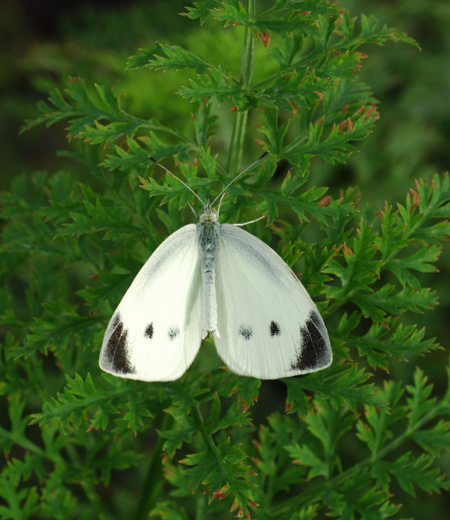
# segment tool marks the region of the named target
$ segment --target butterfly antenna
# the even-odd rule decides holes
[[[225,187],[216,197],[211,204],[212,207],[217,200],[217,199],[223,195],[230,185],[234,183],[235,181],[252,168],[256,164],[268,155],[269,151],[266,151],[256,160],[231,180]]]
[[[204,206],[205,204],[202,199],[198,196],[196,192],[191,189],[185,182],[178,177],[172,172],[154,158],[151,156],[149,156],[149,159],[164,170],[174,178],[176,179],[186,187],[203,205]]]
[[[221,196],[220,200],[219,201],[217,212],[217,219],[219,219],[219,215],[222,202],[223,199],[225,195],[225,191]]]
[[[188,200],[187,203],[190,208],[194,214],[194,215],[198,221],[198,216],[194,208],[190,203]]]

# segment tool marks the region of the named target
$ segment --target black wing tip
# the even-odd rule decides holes
[[[104,365],[107,371],[111,370],[114,373],[126,375],[127,374],[135,374],[136,370],[129,357],[127,345],[127,340],[128,332],[123,323],[119,314],[118,314],[112,318],[112,327],[113,331],[104,346],[104,350],[102,358],[100,362],[100,366]]]
[[[322,319],[314,309],[310,314],[305,324],[300,327],[301,339],[301,346],[300,351],[296,359],[291,363],[291,369],[303,373],[307,373],[312,372],[326,368],[332,363],[332,355],[330,343],[326,329]]]

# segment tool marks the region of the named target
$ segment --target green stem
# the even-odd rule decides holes
[[[227,167],[228,174],[232,175],[236,174],[239,169],[242,157],[243,148],[248,114],[248,110],[236,112],[236,118],[234,124]],[[244,43],[242,57],[240,77],[240,85],[242,89],[249,88],[251,81],[253,68],[254,48],[255,45],[253,31],[252,27],[247,25],[245,29]],[[248,12],[250,20],[254,19],[255,15],[255,0],[248,0]]]
[[[162,448],[164,439],[159,433],[154,447],[144,484],[142,489],[141,496],[134,518],[137,520],[147,519],[150,511],[155,506],[156,502],[159,498],[165,482],[162,469]],[[173,418],[168,413],[164,413],[160,431],[166,431],[173,425]]]
[[[25,450],[32,453],[38,455],[43,458],[47,458],[55,463],[58,460],[58,456],[51,456],[43,451],[39,446],[35,444],[31,441],[24,435],[19,435],[13,432],[7,430],[0,426],[0,439],[5,439],[9,441],[13,444],[21,447]]]

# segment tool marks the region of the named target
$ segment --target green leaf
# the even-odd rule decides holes
[[[414,385],[407,385],[406,389],[411,396],[407,401],[410,408],[409,419],[411,426],[413,426],[427,413],[434,407],[436,400],[435,398],[429,398],[433,389],[433,385],[427,385],[427,378],[421,369],[417,368],[414,375]]]
[[[251,475],[250,467],[244,463],[247,456],[240,444],[231,445],[229,439],[212,449],[189,455],[181,462],[190,467],[185,470],[185,474],[189,477],[192,487],[196,490],[200,484],[207,486],[209,498],[221,500],[231,492],[235,498],[232,508],[239,508],[238,515],[242,517],[247,514],[249,507],[252,503],[251,494],[254,486],[249,479]]]
[[[190,79],[190,87],[181,87],[177,93],[181,96],[189,99],[193,102],[200,102],[209,101],[215,99],[220,105],[229,99],[235,106],[241,110],[247,110],[251,105],[255,105],[255,95],[249,90],[244,89],[238,85],[234,83],[231,74],[218,67],[219,68],[209,70],[207,74],[198,75],[196,80]]]
[[[425,328],[418,330],[415,325],[404,326],[396,322],[395,318],[389,318],[381,324],[372,324],[369,330],[366,334],[359,336],[351,336],[349,342],[358,349],[359,354],[365,356],[369,364],[373,367],[380,367],[387,370],[389,366],[389,358],[395,358],[399,360],[405,360],[408,354],[420,355],[435,349],[441,348],[433,339],[425,338]]]
[[[187,13],[185,15],[192,19],[199,19],[202,24],[206,21],[209,16],[219,7],[223,4],[221,0],[203,0],[200,2],[193,2],[193,6],[186,7]]]
[[[44,122],[49,126],[53,125],[63,119],[70,119],[70,125],[68,134],[69,138],[75,137],[79,137],[86,126],[93,126],[95,122],[105,118],[128,118],[121,109],[117,97],[109,87],[99,85],[95,85],[95,90],[88,88],[81,78],[70,78],[67,89],[64,95],[60,90],[56,89],[50,93],[49,99],[50,105],[42,102],[38,104],[38,108],[41,114],[37,119],[28,121],[22,129],[22,131],[28,130],[35,126]]]
[[[361,14],[361,30],[358,36],[354,34],[354,30],[356,18],[350,18],[349,12],[344,12],[339,25],[339,31],[342,35],[342,41],[337,47],[351,48],[353,49],[367,43],[375,43],[379,45],[383,45],[388,41],[408,43],[415,46],[420,49],[419,45],[410,37],[394,28],[389,28],[386,24],[379,28],[379,22],[373,14],[368,16]]]
[[[115,387],[111,384],[109,389],[101,391],[97,389],[90,374],[84,379],[77,373],[74,378],[67,377],[67,385],[62,393],[58,395],[58,399],[52,398],[45,401],[42,408],[42,413],[37,413],[33,415],[32,423],[56,425],[63,430],[78,429],[105,429],[114,415],[117,411],[113,403],[124,396],[131,395],[137,391],[136,385],[124,383],[115,383]],[[117,433],[130,430],[130,426],[136,430],[138,425],[144,425],[143,421],[135,417],[130,425],[131,414],[127,410],[122,428],[116,428]],[[141,419],[148,421],[149,414],[147,408],[141,407],[133,411],[141,413]],[[88,418],[85,412],[89,409],[96,412]],[[161,402],[161,406],[153,407],[153,410],[158,410],[165,405]],[[158,397],[151,400],[156,404]]]
[[[139,142],[144,144],[145,149],[134,139],[127,139],[127,150],[117,146],[114,147],[115,154],[108,154],[102,165],[112,170],[118,169],[122,171],[127,171],[133,168],[145,169],[150,165],[149,160],[150,155],[159,161],[166,157],[178,156],[180,160],[186,158],[189,151],[196,148],[190,144],[178,144],[170,145],[163,142],[155,136],[152,132],[150,135],[139,139]]]
[[[305,445],[303,446],[295,445],[297,446],[287,447],[286,448],[290,455],[294,459],[294,463],[297,464],[307,466],[310,468],[308,472],[308,478],[313,478],[319,476],[328,476],[328,467],[326,461],[322,460],[312,452],[311,448]]]
[[[408,310],[415,312],[421,312],[425,309],[432,309],[437,303],[437,298],[436,293],[428,289],[422,290],[418,290],[408,287],[394,293],[394,286],[390,284],[386,284],[379,290],[373,293],[365,294],[361,294],[352,298],[353,302],[360,307],[364,315],[371,318],[374,322],[379,323],[387,313],[398,315],[402,314]]]
[[[324,134],[324,123],[322,119],[310,124],[309,129],[308,139],[306,143],[288,151],[283,151],[283,156],[290,160],[298,160],[298,157],[306,156],[309,157],[320,157],[330,163],[344,162],[356,149],[352,142],[366,138],[371,131],[378,117],[378,115],[374,107],[370,107],[366,111],[354,114],[353,119],[344,119],[338,126],[335,122],[327,135]]]
[[[326,370],[310,374],[303,378],[299,379],[284,379],[285,383],[288,389],[288,394],[287,401],[289,405],[289,412],[293,414],[294,410],[303,415],[305,412],[305,401],[302,397],[305,390],[315,392],[328,399],[335,409],[344,404],[352,410],[356,409],[358,403],[363,403],[385,409],[387,408],[387,404],[383,396],[377,387],[373,384],[365,384],[370,377],[364,370],[358,370],[357,366],[345,366],[334,364]]]
[[[187,68],[195,70],[200,73],[206,70],[213,68],[213,65],[207,62],[207,61],[182,47],[167,44],[162,42],[158,42],[156,47],[152,49],[140,49],[139,54],[135,56],[130,57],[127,68],[130,69],[136,69],[144,67],[156,71],[182,70]]]
[[[45,317],[40,318],[36,318],[31,328],[25,344],[22,348],[15,350],[14,355],[27,356],[36,351],[46,353],[51,350],[58,354],[60,351],[65,349],[74,338],[82,344],[88,344],[93,331],[102,320],[102,317],[83,316],[76,312],[73,306],[61,301],[54,301],[42,304],[46,311]]]
[[[373,407],[366,407],[366,423],[361,420],[357,422],[358,437],[367,444],[371,452],[374,456],[382,449],[386,442],[394,437],[393,431],[389,428],[399,421],[405,418],[407,411],[406,407],[398,404],[403,394],[403,389],[401,383],[397,381],[385,382],[382,392],[383,398],[390,408],[388,414],[386,410],[378,410]]]
[[[411,452],[407,452],[396,460],[391,462],[384,461],[381,463],[377,463],[377,470],[386,472],[395,477],[401,488],[410,495],[416,496],[414,486],[418,487],[424,491],[438,493],[443,489],[448,489],[450,485],[443,475],[440,475],[439,469],[430,467],[435,458],[423,454],[418,457],[413,457]]]
[[[442,450],[448,450],[450,442],[450,422],[441,419],[433,428],[427,429],[422,429],[413,433],[411,437],[422,449],[436,456],[439,455]]]

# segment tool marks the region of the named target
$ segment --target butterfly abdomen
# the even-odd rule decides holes
[[[215,261],[217,249],[217,235],[220,224],[216,222],[206,220],[198,224],[198,230],[199,234],[202,264],[204,314],[205,320],[203,333],[204,337],[209,332],[217,330],[217,307],[216,298],[215,275]]]

